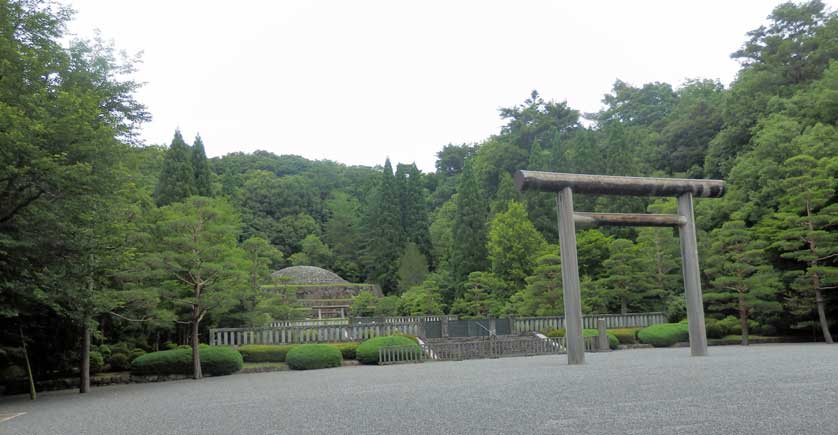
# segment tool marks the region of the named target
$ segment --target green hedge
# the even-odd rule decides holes
[[[614,329],[609,329],[608,332],[614,335],[618,340],[620,344],[637,344],[638,342],[636,334],[641,328],[618,328]]]
[[[556,338],[565,336],[565,328],[553,328],[543,332],[547,337]],[[613,350],[618,348],[619,342],[618,338],[610,331],[606,331],[608,337],[609,343],[609,348]],[[595,337],[599,335],[598,329],[583,329],[583,337]]]
[[[245,362],[285,362],[287,357],[287,353],[297,345],[243,345],[238,348]]]
[[[127,354],[123,353],[116,353],[112,354],[109,360],[109,364],[112,371],[123,371],[131,369],[131,362],[130,358]]]
[[[342,360],[341,351],[332,345],[324,344],[304,344],[293,347],[287,354],[286,361],[289,367],[296,370],[302,370],[319,369],[333,367],[340,367]]]
[[[637,336],[641,343],[650,344],[656,347],[667,347],[679,342],[684,342],[689,340],[688,324],[684,323],[668,323],[654,325],[644,328],[638,331]]]
[[[345,343],[336,343],[331,345],[340,351],[344,360],[356,360],[356,352],[358,347],[361,343],[353,342],[347,342]]]
[[[191,349],[177,349],[148,353],[135,359],[131,367],[132,374],[139,375],[147,375],[192,374],[192,356]],[[202,345],[200,349],[201,366],[203,374],[216,376],[230,374],[241,370],[243,363],[243,359],[240,353],[231,347],[211,347]]]
[[[356,356],[359,361],[364,364],[377,364],[379,360],[379,348],[390,346],[414,346],[418,350],[419,346],[413,339],[403,336],[382,336],[373,338],[363,342],[357,347]]]

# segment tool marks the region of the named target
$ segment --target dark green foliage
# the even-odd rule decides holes
[[[191,150],[184,140],[179,130],[176,130],[170,146],[166,154],[163,165],[154,194],[155,203],[159,206],[163,206],[182,201],[191,196],[196,194],[195,181],[191,160]]]
[[[369,238],[365,251],[369,273],[369,277],[371,281],[380,285],[385,293],[395,292],[398,288],[398,277],[399,260],[403,252],[404,240],[402,229],[401,213],[398,187],[389,159],[387,159],[374,195],[371,198],[366,219],[367,234]]]
[[[191,153],[191,165],[193,173],[194,187],[195,189],[194,194],[201,196],[212,196],[212,184],[209,166],[201,136],[197,135],[192,146]]]
[[[166,375],[175,374],[188,375],[192,374],[192,356],[190,348],[181,348],[177,349],[148,353],[134,360],[131,366],[131,373],[137,375]],[[200,346],[201,369],[204,374],[215,376],[232,374],[240,370],[244,363],[241,355],[237,350],[227,347],[218,347]]]
[[[416,341],[404,336],[384,336],[373,338],[365,341],[358,346],[356,350],[356,356],[359,361],[364,364],[377,364],[379,360],[379,348],[389,346],[414,346],[418,351],[419,347]]]
[[[487,238],[487,223],[488,209],[487,204],[478,184],[472,162],[467,162],[457,188],[458,194],[455,201],[456,209],[453,224],[450,257],[452,275],[457,282],[464,282],[470,273],[477,271],[485,270],[488,265],[485,247]]]
[[[611,330],[607,330],[606,333],[609,343],[609,349],[615,350],[621,342],[615,334]],[[544,332],[545,336],[553,338],[561,337],[565,337],[566,332],[565,328],[554,328]],[[595,337],[599,336],[599,331],[596,329],[583,329],[583,337]]]
[[[286,360],[287,354],[295,345],[243,345],[238,348],[245,362],[285,362]]]
[[[353,342],[348,342],[346,343],[337,343],[331,344],[340,351],[342,356],[343,360],[356,360],[356,352],[358,347],[361,343]]]
[[[296,370],[303,370],[318,369],[334,367],[340,367],[342,360],[342,353],[334,346],[326,344],[303,344],[293,347],[288,353],[286,359],[289,367]]]
[[[679,342],[685,342],[689,341],[688,323],[668,323],[654,325],[644,328],[638,331],[637,336],[641,343],[646,344],[650,344],[656,347],[667,347]]]
[[[637,332],[642,328],[617,328],[615,329],[609,329],[608,332],[614,335],[618,340],[620,344],[634,344],[638,343],[637,336]]]
[[[116,353],[111,356],[108,361],[111,371],[123,371],[130,370],[132,361],[127,354],[121,353]]]
[[[102,371],[105,365],[105,361],[101,353],[97,351],[90,351],[90,372],[95,373]]]

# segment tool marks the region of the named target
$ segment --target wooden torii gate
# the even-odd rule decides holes
[[[724,193],[724,181],[716,180],[609,176],[545,172],[520,170],[515,173],[514,180],[520,190],[531,190],[557,193],[557,202],[563,290],[564,299],[568,364],[584,364],[584,345],[582,335],[582,322],[580,284],[578,271],[575,224],[627,226],[652,226],[677,227],[679,232],[686,299],[691,356],[703,356],[707,354],[707,345],[693,208],[693,197],[721,197]],[[677,196],[678,211],[676,215],[657,214],[586,213],[573,212],[573,192],[585,194],[634,196]]]

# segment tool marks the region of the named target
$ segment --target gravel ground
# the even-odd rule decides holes
[[[27,413],[0,423],[0,434],[165,434],[385,433],[414,434],[439,433],[704,434],[838,434],[838,345],[808,344],[771,345],[711,347],[708,357],[691,358],[688,349],[639,349],[587,355],[585,366],[567,366],[565,355],[390,366],[347,367],[306,372],[261,373],[153,384],[120,385],[96,388],[84,396],[68,391],[41,394],[35,403],[23,396],[0,398],[0,414]]]

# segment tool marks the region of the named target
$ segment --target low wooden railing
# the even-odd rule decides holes
[[[379,324],[339,325],[287,326],[252,328],[222,328],[210,329],[210,345],[228,345],[237,346],[249,344],[288,344],[360,341],[375,337],[400,333],[414,335],[421,335],[421,325],[417,323],[387,323]]]
[[[666,314],[662,312],[651,312],[647,313],[607,314],[592,314],[583,316],[583,328],[589,329],[593,329],[597,328],[597,319],[604,319],[606,328],[610,329],[617,328],[621,328],[644,327],[667,322]],[[512,333],[542,331],[552,329],[565,328],[564,320],[564,316],[554,316],[550,317],[528,317],[512,318]]]
[[[414,363],[423,362],[425,359],[425,353],[419,346],[386,346],[379,348],[379,365],[387,365],[405,363]]]

